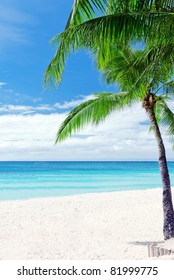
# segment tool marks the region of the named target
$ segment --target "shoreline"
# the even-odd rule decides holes
[[[13,202],[18,201],[18,202],[34,200],[51,199],[63,198],[72,197],[77,197],[77,199],[80,195],[80,197],[93,195],[104,194],[122,193],[125,192],[127,193],[132,192],[150,191],[157,190],[162,190],[162,186],[160,187],[149,188],[143,189],[133,189],[125,190],[127,189],[108,191],[103,191],[89,192],[69,194],[60,195],[46,196],[40,196],[16,199],[0,199],[0,203],[5,202]],[[172,187],[171,188],[174,192],[174,187]]]
[[[17,259],[26,260],[43,259],[52,260],[56,259],[67,260],[96,260],[125,259],[129,260],[138,259],[148,259],[147,243],[154,242],[163,243],[162,224],[163,224],[162,201],[162,188],[156,189],[136,190],[125,191],[83,194],[59,197],[37,198],[17,200],[0,201],[0,219],[1,223],[0,240],[0,259],[7,260],[13,260]]]

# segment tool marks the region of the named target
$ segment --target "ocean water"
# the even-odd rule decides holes
[[[76,194],[102,192],[120,191],[144,189],[157,188],[162,187],[158,164],[157,162],[0,162],[0,200],[5,200],[24,199],[38,197],[60,196]],[[169,162],[169,167],[171,178],[171,183],[174,187],[174,162]]]

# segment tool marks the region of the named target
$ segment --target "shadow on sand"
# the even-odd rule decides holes
[[[157,241],[142,241],[128,242],[128,244],[139,246],[147,246],[149,244],[153,244],[151,243],[156,244],[162,244],[165,242],[160,240],[160,241],[155,240]]]

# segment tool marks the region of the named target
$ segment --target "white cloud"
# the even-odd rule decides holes
[[[62,143],[54,145],[55,136],[58,128],[61,123],[65,118],[65,114],[56,113],[47,115],[38,114],[32,115],[8,115],[0,116],[0,160],[157,160],[157,149],[153,134],[148,132],[149,126],[147,125],[140,125],[139,122],[143,122],[147,120],[147,117],[142,108],[137,106],[133,109],[126,109],[125,111],[113,113],[106,121],[98,126],[94,126],[88,125],[83,131],[69,139]],[[165,142],[170,160],[173,158],[173,153],[166,137]]]
[[[87,101],[95,97],[92,95],[88,95],[90,96],[85,96],[82,98],[77,100],[73,100],[69,102],[64,102],[64,104],[57,103],[53,106],[56,108],[61,109],[69,109],[79,105],[83,102]]]
[[[43,112],[54,112],[62,110],[64,111],[74,107],[77,106],[83,102],[87,101],[95,97],[92,95],[88,95],[90,96],[82,96],[81,99],[69,101],[70,102],[64,102],[63,104],[59,103],[54,104],[52,105],[46,104],[42,104],[34,106],[16,105],[10,104],[8,105],[4,104],[6,105],[1,104],[0,111],[1,114],[5,113],[6,114],[27,114],[31,114]],[[0,83],[0,87],[6,84],[2,82]]]
[[[0,88],[1,88],[5,85],[7,84],[4,82],[0,82]]]
[[[3,105],[0,107],[0,111],[1,113],[6,112],[10,112],[8,113],[15,112],[20,112],[28,110],[31,110],[32,107],[28,106],[22,106],[16,105],[18,106],[12,105]]]
[[[48,111],[46,112],[54,111],[54,108],[51,106],[47,105],[31,106],[19,105],[15,105],[9,104],[11,105],[1,105],[0,109],[0,113],[2,114],[4,113],[13,114],[17,113],[18,114],[33,114],[42,111]]]

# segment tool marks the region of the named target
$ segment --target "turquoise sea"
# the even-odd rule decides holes
[[[161,187],[161,181],[157,162],[0,162],[0,200],[6,200],[23,199],[37,197],[59,196],[76,194],[100,192],[122,191],[131,190],[157,188]],[[169,167],[172,185],[174,186],[174,162],[169,162]]]

